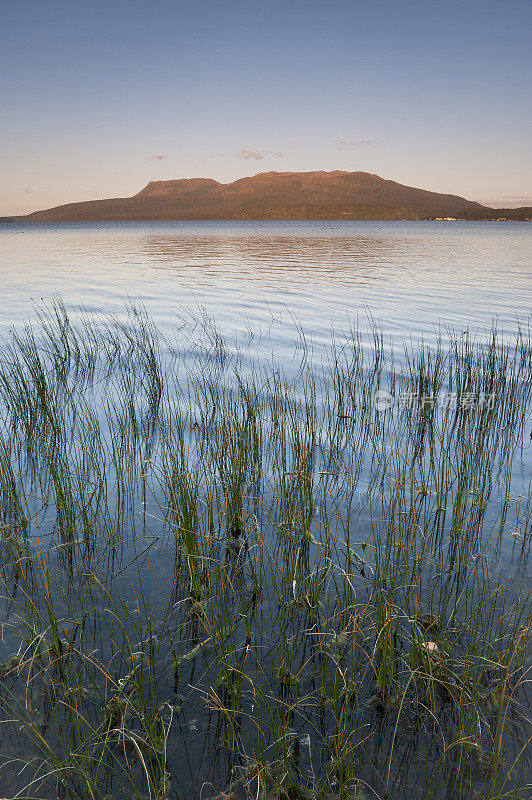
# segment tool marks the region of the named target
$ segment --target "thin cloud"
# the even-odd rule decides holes
[[[485,205],[494,208],[513,208],[525,206],[532,204],[532,196],[521,196],[517,195],[511,196],[505,196],[503,195],[495,198],[486,198],[480,201]]]
[[[260,152],[248,150],[241,150],[235,154],[238,158],[247,159],[261,160],[264,158],[264,154]]]
[[[235,156],[242,159],[249,160],[247,159],[260,160],[270,157],[282,157],[285,155],[281,152],[277,151],[256,151],[243,149],[234,154]]]
[[[341,139],[337,139],[338,149],[343,150],[349,147],[371,146],[376,144],[380,141],[376,139],[366,139],[351,141]]]
[[[165,155],[156,154],[148,157],[148,160],[153,160],[160,161],[165,159],[168,157]]]

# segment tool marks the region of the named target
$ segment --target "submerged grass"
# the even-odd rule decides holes
[[[528,798],[532,773],[529,751],[532,606],[529,597],[530,500],[525,453],[530,424],[532,348],[528,329],[504,340],[496,331],[482,341],[448,332],[435,346],[411,345],[395,356],[375,327],[364,337],[356,327],[331,337],[329,351],[318,360],[303,336],[296,346],[297,361],[283,365],[229,345],[211,322],[178,332],[177,345],[162,339],[143,309],[131,306],[125,318],[95,321],[81,314],[73,321],[60,301],[33,325],[12,333],[0,352],[0,477],[3,620],[0,673],[2,795],[20,798],[233,798],[464,798]]]

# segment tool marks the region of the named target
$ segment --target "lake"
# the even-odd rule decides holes
[[[532,478],[531,369],[532,228],[525,223],[311,222],[0,225],[0,580],[0,783],[2,794],[41,800],[88,798],[190,800],[413,800],[528,800],[532,774],[530,734]]]
[[[268,328],[275,319],[274,338],[280,348],[293,336],[292,316],[317,343],[327,340],[331,325],[344,324],[347,314],[365,316],[367,308],[381,322],[387,335],[417,339],[423,334],[430,342],[438,324],[484,330],[496,319],[503,328],[514,329],[516,316],[527,319],[532,305],[532,227],[524,223],[402,222],[323,222],[144,223],[0,225],[0,282],[3,300],[0,326],[17,324],[31,313],[32,306],[60,292],[69,309],[83,304],[96,313],[118,313],[125,298],[141,298],[157,324],[164,329],[189,308],[206,308],[224,332],[242,331],[250,325]]]

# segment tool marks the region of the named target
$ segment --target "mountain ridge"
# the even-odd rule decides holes
[[[456,195],[440,193],[404,185],[371,173],[336,170],[329,172],[322,171],[302,172],[266,172],[224,183],[208,178],[192,178],[151,181],[136,194],[130,197],[70,203],[16,217],[4,217],[1,221],[41,222],[213,220],[368,219],[414,219],[452,217],[483,219],[495,210]]]

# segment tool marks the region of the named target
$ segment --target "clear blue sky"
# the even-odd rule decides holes
[[[432,190],[457,193],[488,204],[532,205],[532,156],[531,52],[532,10],[531,0],[367,1],[345,0],[278,2],[99,0],[3,0],[0,28],[1,123],[0,130],[0,214],[20,213],[76,200],[132,195],[151,179],[204,176],[226,181],[263,171],[362,170]]]

